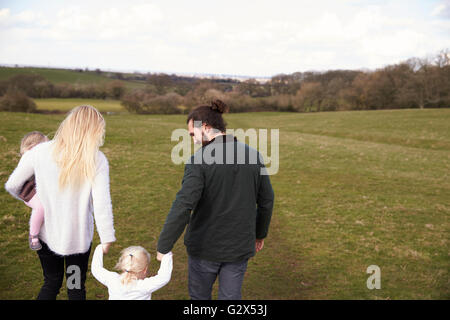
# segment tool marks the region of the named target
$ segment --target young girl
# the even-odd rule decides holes
[[[26,205],[33,209],[32,210],[29,225],[30,225],[29,242],[30,249],[35,250],[40,250],[42,247],[38,237],[40,230],[44,220],[44,209],[36,193],[36,186],[34,174],[22,187],[21,191],[18,196],[24,201]],[[30,150],[35,146],[43,142],[50,141],[43,133],[37,131],[33,131],[25,135],[22,139],[20,149],[21,155]]]
[[[170,281],[173,266],[172,255],[172,251],[163,256],[157,276],[147,277],[148,266],[150,262],[150,255],[142,246],[132,246],[122,250],[120,259],[115,267],[121,274],[109,271],[103,268],[103,255],[102,246],[98,245],[95,250],[92,261],[91,270],[94,277],[100,282],[108,288],[109,300],[151,300],[151,294],[165,285]]]

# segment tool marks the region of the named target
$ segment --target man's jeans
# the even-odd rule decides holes
[[[219,285],[218,300],[239,300],[242,298],[241,293],[241,289],[245,272],[247,268],[248,259],[241,261],[229,263],[230,262],[215,262],[199,259],[188,255],[188,285],[190,298],[193,300],[211,300],[212,287],[218,275],[219,278]]]

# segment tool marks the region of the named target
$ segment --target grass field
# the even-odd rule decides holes
[[[33,67],[19,68],[5,67],[0,67],[0,80],[6,80],[12,76],[19,74],[35,74],[43,76],[52,83],[60,83],[64,82],[68,83],[91,84],[99,84],[113,81],[113,80],[101,74],[98,74],[93,71],[87,71],[79,72],[66,69],[39,68]],[[145,87],[145,83],[137,81],[121,81],[129,88],[140,88]]]
[[[225,117],[229,128],[280,128],[280,171],[271,178],[275,193],[275,205],[270,231],[263,250],[250,260],[243,287],[243,299],[449,299],[450,233],[450,109],[428,109],[424,110],[360,111],[300,114],[278,113],[230,114]],[[156,273],[158,266],[154,257],[159,232],[181,182],[183,166],[174,165],[170,159],[171,149],[177,143],[170,140],[172,130],[185,127],[185,116],[141,116],[125,114],[121,115],[106,115],[107,127],[106,142],[102,148],[110,163],[111,186],[117,241],[105,259],[106,268],[112,269],[122,248],[132,245],[143,245],[153,254],[151,272]],[[0,299],[32,299],[36,297],[42,282],[41,268],[36,254],[27,248],[29,209],[22,203],[14,199],[2,188],[0,194]],[[0,182],[3,186],[18,161],[19,140],[27,131],[38,130],[53,135],[64,115],[0,113]],[[188,299],[187,284],[187,257],[181,237],[174,249],[174,270],[171,283],[153,294],[153,299]],[[107,299],[107,290],[88,273],[87,299]],[[369,290],[366,286],[368,265],[378,265],[381,270],[381,290]],[[62,290],[61,299],[67,299],[66,291]],[[94,236],[94,245],[98,244],[98,235]]]

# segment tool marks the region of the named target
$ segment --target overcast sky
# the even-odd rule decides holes
[[[62,0],[14,1],[0,0],[0,64],[20,64],[65,67],[97,68],[118,70],[185,73],[203,73],[260,76],[271,76],[276,74],[312,70],[377,68],[413,57],[423,57],[436,54],[442,49],[450,48],[450,0],[360,0],[287,1],[245,0],[136,1],[88,0],[66,1]]]

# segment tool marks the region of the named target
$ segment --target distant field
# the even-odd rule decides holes
[[[37,105],[37,108],[41,110],[50,110],[52,111],[57,110],[65,112],[68,111],[77,106],[85,104],[95,106],[100,112],[127,112],[125,108],[121,106],[120,101],[116,100],[87,99],[82,99],[74,98],[68,99],[50,98],[48,99],[33,99]]]
[[[264,249],[250,260],[243,287],[243,299],[450,299],[449,273],[450,269],[450,109],[363,111],[298,114],[294,113],[261,113],[227,114],[228,128],[257,128],[280,129],[279,172],[271,178],[275,193],[275,205],[272,222]],[[171,163],[170,154],[176,143],[170,140],[173,129],[185,127],[185,115],[124,115],[106,115],[107,129],[105,144],[102,148],[110,163],[111,187],[117,241],[105,258],[105,266],[111,271],[122,249],[131,245],[143,245],[152,254],[151,273],[155,274],[158,267],[155,257],[157,240],[167,214],[179,188],[183,174],[183,166]],[[32,299],[36,297],[42,283],[42,271],[36,254],[27,248],[29,209],[1,189],[0,196],[0,299]],[[52,136],[64,115],[0,113],[0,183],[2,187],[18,162],[19,141],[24,134],[33,130],[39,130]],[[174,268],[171,283],[153,294],[153,299],[188,299],[187,282],[187,257],[182,237],[174,247]],[[108,299],[107,289],[94,279],[89,271],[87,285],[87,299]],[[366,268],[377,264],[381,270],[381,290],[368,290]],[[59,299],[67,299],[67,294],[63,288]],[[95,234],[94,246],[100,241]]]
[[[56,83],[63,83],[61,82],[74,83],[86,84],[95,83],[105,83],[113,81],[113,79],[108,78],[104,75],[98,74],[93,71],[84,72],[78,72],[65,69],[58,69],[36,68],[16,68],[0,67],[0,80],[6,80],[10,77],[17,74],[29,73],[41,75],[51,82]],[[122,81],[127,87],[132,88],[140,88],[145,86],[145,83],[136,81]]]

